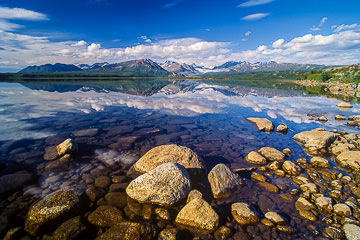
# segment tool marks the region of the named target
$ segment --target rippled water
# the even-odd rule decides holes
[[[3,164],[0,176],[24,173],[32,175],[28,180],[21,182],[18,186],[0,190],[2,194],[0,205],[2,226],[0,232],[2,237],[10,228],[22,226],[28,205],[54,191],[68,187],[84,192],[98,175],[126,175],[130,165],[148,150],[159,145],[173,143],[189,147],[204,158],[208,169],[221,162],[229,165],[233,169],[251,166],[244,159],[249,152],[264,146],[271,146],[280,150],[290,148],[293,152],[289,159],[294,161],[305,154],[303,150],[292,138],[295,133],[320,127],[330,130],[334,129],[358,134],[360,130],[346,126],[346,121],[335,121],[335,115],[342,114],[346,116],[360,114],[360,106],[356,104],[351,109],[343,111],[335,107],[340,101],[323,97],[309,95],[290,84],[279,84],[271,88],[263,88],[241,82],[215,82],[180,80],[138,80],[134,82],[129,81],[85,83],[0,83],[0,160]],[[272,235],[272,237],[298,238],[311,236],[312,231],[306,228],[306,223],[298,216],[293,204],[284,200],[276,193],[267,192],[248,179],[247,184],[225,201],[216,202],[208,198],[212,205],[222,211],[232,202],[243,200],[255,205],[263,212],[267,209],[276,210],[288,215],[291,223],[299,229],[297,235]],[[57,144],[70,136],[79,144],[79,153],[75,161],[61,168],[49,167],[51,161],[44,161],[43,156],[46,148]],[[244,119],[248,117],[266,117],[276,125],[285,124],[291,128],[287,136],[276,132],[269,134],[255,130],[253,126]],[[262,229],[244,229],[238,227],[233,227],[237,232],[248,231],[250,236],[261,236]],[[320,123],[311,119],[311,115],[324,115],[330,120],[325,123]],[[278,184],[291,188],[293,183],[285,179],[273,179]],[[89,129],[93,131],[80,134],[76,131]]]

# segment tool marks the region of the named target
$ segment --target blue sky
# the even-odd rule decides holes
[[[16,71],[26,66],[60,62],[73,64],[103,62],[118,62],[135,59],[148,58],[161,62],[167,60],[211,66],[230,61],[247,61],[251,62],[266,61],[329,64],[352,64],[360,62],[360,1],[356,0],[304,0],[300,1],[288,0],[225,0],[221,1],[207,0],[155,0],[151,1],[125,0],[34,0],[30,1],[18,0],[0,1],[0,71]]]

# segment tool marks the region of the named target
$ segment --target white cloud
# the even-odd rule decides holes
[[[37,12],[21,8],[16,8],[0,7],[0,19],[14,19],[33,20],[48,20],[48,19],[47,15]]]
[[[333,29],[333,32],[340,32],[344,30],[357,29],[359,30],[360,28],[360,24],[358,24],[354,23],[356,24],[347,25],[343,24],[339,26],[335,25],[334,24],[331,28]]]
[[[253,32],[249,31],[248,31],[243,35],[248,36]]]
[[[328,19],[327,17],[323,17],[320,21],[320,22],[316,27],[315,25],[310,28],[310,31],[317,31],[321,30],[320,27],[322,27]]]
[[[0,19],[0,30],[5,31],[12,31],[19,28],[24,27],[21,25],[17,24],[8,22],[8,21]]]
[[[139,38],[143,40],[147,43],[151,43],[153,41],[146,36],[140,36]]]
[[[85,46],[87,44],[84,40],[80,40],[82,41],[79,41],[72,45],[72,46],[76,46],[74,47],[79,46]]]
[[[276,0],[251,0],[249,1],[248,1],[238,5],[238,7],[248,7],[260,5],[266,4],[272,2]]]
[[[267,13],[257,13],[255,14],[247,15],[247,16],[240,18],[243,20],[247,21],[258,20],[263,18],[271,14]]]
[[[283,39],[280,39],[276,40],[274,43],[273,41],[272,47],[275,48],[281,48],[285,40]]]
[[[328,19],[327,17],[323,17],[321,20],[319,26],[318,24],[319,27],[323,26]]]

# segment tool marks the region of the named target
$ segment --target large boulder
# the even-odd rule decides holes
[[[269,120],[265,118],[261,118],[249,117],[251,118],[246,118],[246,120],[253,124],[256,129],[260,131],[269,132],[273,132],[274,130],[274,124]]]
[[[142,173],[146,173],[152,170],[158,166],[162,164],[170,162],[174,162],[179,164],[183,166],[188,170],[190,174],[194,175],[205,172],[205,164],[202,158],[200,157],[194,152],[189,148],[183,146],[179,146],[174,144],[164,145],[153,148],[143,155],[134,165],[135,170]]]
[[[315,129],[313,130],[301,132],[297,134],[293,137],[293,139],[301,144],[306,148],[315,147],[313,148],[320,149],[325,148],[329,146],[333,143],[336,138],[336,134],[320,129]]]
[[[237,222],[242,225],[254,223],[258,222],[259,220],[258,216],[255,211],[252,210],[250,206],[246,203],[239,202],[231,205],[231,212],[233,217],[236,221]]]
[[[36,235],[38,231],[40,231],[52,225],[68,215],[72,215],[74,212],[73,210],[78,206],[80,201],[77,195],[71,191],[62,191],[60,190],[48,196],[32,205],[29,210],[25,219],[25,225],[24,230],[32,235]]]
[[[241,184],[241,181],[238,175],[232,172],[226,165],[222,164],[217,164],[210,172],[208,175],[208,178],[214,198],[225,198],[230,196],[231,192],[232,189]]]
[[[137,201],[144,203],[150,203],[168,206],[172,205],[182,199],[186,197],[188,193],[191,189],[191,184],[189,175],[185,167],[177,163],[166,163],[157,167],[149,172],[142,175],[138,177],[131,182],[126,189],[126,192],[129,197]]]
[[[197,234],[207,234],[212,232],[216,230],[218,226],[219,222],[219,218],[218,214],[214,211],[208,203],[202,199],[197,198],[192,200],[183,207],[178,214],[174,222],[181,228],[183,228]]]
[[[20,171],[10,174],[4,175],[0,177],[0,194],[2,194],[9,191],[14,191],[30,183],[35,179],[35,175],[26,171]]]
[[[342,152],[342,153],[338,155],[336,159],[340,166],[344,167],[348,167],[354,170],[360,170],[360,151],[345,151],[347,152]]]

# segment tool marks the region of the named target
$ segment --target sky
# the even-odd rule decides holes
[[[100,62],[113,63],[136,59],[149,58],[160,63],[168,60],[205,66],[214,66],[230,61],[264,62],[271,61],[297,63],[330,64],[360,64],[360,1],[356,0],[224,0],[220,1],[210,0],[84,0],[0,0],[0,72],[15,72],[29,65],[39,65],[48,63],[89,64]]]

